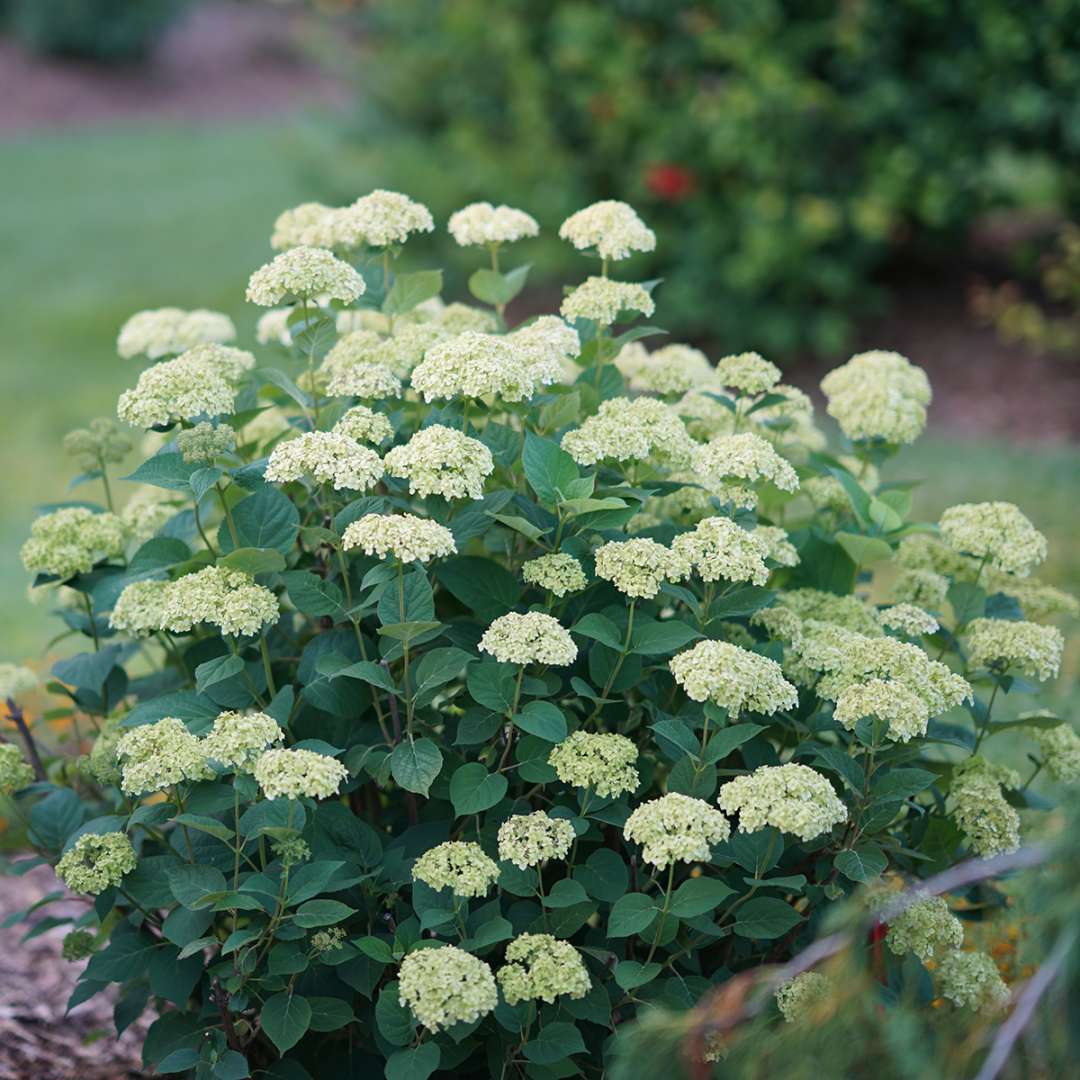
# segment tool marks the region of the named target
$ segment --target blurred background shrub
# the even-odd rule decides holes
[[[682,3],[665,0],[454,0],[370,0],[362,4],[337,3],[359,22],[366,44],[344,152],[329,163],[339,198],[355,198],[358,174],[410,191],[440,216],[494,191],[548,223],[599,197],[630,200],[664,239],[651,261],[634,264],[638,277],[663,276],[676,260],[685,271],[665,288],[666,326],[684,333],[707,329],[729,349],[833,352],[847,345],[856,319],[882,305],[886,262],[952,250],[977,215],[990,208],[1055,204],[1060,210],[1076,206],[1080,185],[1080,0],[1050,0],[1027,6],[1008,0],[770,0]],[[568,258],[549,229],[539,268],[554,273]]]

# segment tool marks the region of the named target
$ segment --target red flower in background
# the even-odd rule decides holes
[[[652,193],[662,199],[674,202],[682,200],[692,194],[696,186],[696,176],[693,171],[679,164],[667,162],[659,162],[647,166],[644,175],[645,184]]]

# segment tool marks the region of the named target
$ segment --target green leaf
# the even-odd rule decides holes
[[[73,790],[66,788],[53,790],[43,799],[34,804],[30,812],[30,821],[31,829],[36,840],[41,846],[54,851],[61,851],[68,837],[82,824],[84,813],[81,801]]]
[[[578,467],[572,458],[553,441],[528,432],[522,457],[522,464],[528,481],[541,503],[553,508],[563,495],[568,494],[568,487],[580,476]]]
[[[622,648],[623,640],[617,627],[610,619],[599,613],[588,613],[570,628],[571,633],[594,639],[618,651]]]
[[[231,569],[242,571],[253,576],[264,573],[274,573],[284,570],[286,564],[282,553],[276,549],[264,549],[245,547],[236,549],[218,561],[218,565]]]
[[[547,701],[532,701],[513,717],[513,724],[528,733],[551,743],[559,743],[567,738],[568,730],[567,723],[564,715],[558,707]]]
[[[614,978],[617,985],[624,990],[629,991],[651,982],[662,970],[661,964],[656,962],[642,963],[635,961],[625,960],[616,964],[614,971]]]
[[[264,1003],[261,1014],[261,1028],[282,1055],[298,1043],[309,1028],[311,1020],[311,1008],[306,998],[296,994],[282,992],[272,996]]]
[[[869,792],[873,798],[905,799],[930,787],[938,778],[934,772],[917,768],[894,768],[886,772],[875,776]]]
[[[735,934],[745,938],[757,940],[770,940],[780,937],[802,921],[803,917],[789,905],[780,899],[763,897],[750,900],[738,910],[738,917],[732,928]]]
[[[375,1020],[379,1033],[392,1045],[401,1047],[406,1045],[412,1040],[415,1023],[411,1013],[406,1006],[402,1005],[399,998],[397,980],[386,984],[380,992],[375,1008]]]
[[[421,794],[427,797],[431,785],[441,770],[443,761],[442,754],[434,743],[425,737],[411,741],[404,741],[396,746],[390,758],[391,774],[398,785],[408,791]]]
[[[226,554],[237,548],[246,547],[262,549],[274,548],[287,555],[294,546],[299,528],[299,511],[290,499],[276,487],[265,485],[238,503],[231,513],[238,537],[235,544],[225,521],[219,529],[218,537],[220,550]]]
[[[574,879],[581,882],[589,896],[608,903],[613,903],[626,893],[629,882],[629,874],[625,863],[621,857],[610,849],[600,848],[589,856],[584,866],[577,867],[573,873]]]
[[[484,765],[477,762],[472,762],[460,766],[454,773],[450,783],[450,796],[455,812],[459,816],[478,814],[497,804],[504,796],[508,788],[508,780],[500,774],[488,772]]]
[[[872,844],[861,844],[852,849],[843,851],[836,855],[833,866],[851,880],[858,883],[865,883],[875,879],[886,869],[888,860],[880,848]]]
[[[892,549],[888,542],[880,538],[840,531],[835,534],[836,541],[850,557],[856,566],[868,566],[878,562],[890,559],[892,555]]]
[[[239,655],[229,653],[200,664],[195,670],[196,690],[201,693],[210,687],[239,675],[244,669],[244,662]]]
[[[429,634],[443,625],[437,621],[411,621],[407,622],[383,624],[378,630],[379,635],[404,643],[408,643]]]
[[[544,906],[551,909],[562,909],[589,902],[589,898],[580,882],[573,879],[561,878],[555,882],[543,900]]]
[[[719,880],[703,877],[689,879],[677,888],[673,894],[670,910],[672,914],[680,918],[694,918],[711,912],[728,897],[734,895],[734,890]]]
[[[233,1050],[226,1050],[218,1059],[213,1068],[211,1075],[213,1080],[246,1080],[250,1075],[249,1067],[246,1059],[243,1054]]]
[[[460,556],[442,561],[434,567],[434,576],[451,594],[482,621],[489,622],[513,610],[520,600],[521,588],[516,577],[490,559],[471,556]]]
[[[703,635],[678,619],[635,624],[631,640],[630,654],[660,656],[668,655],[682,648]]]
[[[609,917],[608,936],[614,938],[631,936],[642,932],[652,923],[659,911],[653,899],[643,893],[631,893],[621,897],[614,903]]]
[[[526,1043],[523,1049],[524,1056],[531,1062],[537,1065],[553,1065],[564,1060],[574,1054],[586,1052],[586,1048],[580,1033],[574,1025],[566,1022],[547,1023],[537,1034],[535,1038]]]
[[[292,919],[295,924],[306,929],[332,925],[340,923],[357,910],[339,901],[328,899],[314,899],[301,904]]]
[[[351,943],[367,956],[378,963],[389,964],[393,962],[393,955],[389,945],[384,940],[371,936],[358,939],[354,939]]]
[[[704,763],[709,764],[715,764],[723,759],[730,753],[765,729],[762,725],[750,723],[743,723],[734,725],[720,730],[710,737],[704,756]]]
[[[497,713],[506,714],[512,709],[514,700],[515,678],[513,666],[492,661],[472,665],[469,669],[466,684],[469,693],[477,703]]]
[[[398,1050],[388,1058],[384,1070],[385,1080],[426,1080],[438,1069],[441,1053],[438,1043],[429,1041],[416,1048]]]
[[[542,407],[539,416],[539,427],[546,431],[556,431],[569,426],[577,420],[581,412],[581,396],[579,391],[572,391],[558,396],[552,401]]]
[[[228,842],[234,835],[234,831],[214,818],[204,815],[184,813],[178,815],[172,819],[174,824],[184,826],[189,829],[194,829],[212,836],[224,842]]]
[[[468,288],[472,295],[482,302],[496,307],[510,303],[524,288],[530,268],[528,263],[504,274],[489,268],[480,268],[469,277]]]
[[[169,866],[166,870],[166,877],[171,891],[177,902],[186,908],[197,909],[208,906],[215,895],[226,891],[227,887],[226,880],[221,871],[210,865],[185,864]]]
[[[398,694],[397,686],[389,672],[383,665],[368,661],[358,661],[335,670],[325,670],[319,672],[330,679],[344,678],[357,679],[368,683],[388,692]],[[319,671],[319,662],[315,669]]]
[[[947,597],[959,624],[965,624],[984,615],[987,595],[984,589],[970,582],[956,581],[949,586]]]
[[[715,601],[710,610],[711,619],[732,619],[750,616],[757,611],[770,605],[775,595],[774,591],[761,586],[746,585]]]
[[[417,707],[422,707],[431,701],[439,687],[461,676],[476,657],[462,649],[454,647],[432,649],[425,653],[414,670],[414,699]]]
[[[196,463],[186,463],[180,453],[170,451],[156,454],[143,463],[131,474],[123,479],[136,483],[145,484],[172,490],[189,491],[191,475],[203,466]]]
[[[425,270],[397,275],[389,292],[383,301],[382,308],[384,313],[396,315],[408,313],[425,301],[439,294],[442,289],[442,270]]]
[[[346,603],[344,595],[337,584],[308,571],[288,571],[281,576],[292,602],[300,613],[314,617],[333,616],[336,621],[344,619],[346,615]]]
[[[292,379],[281,370],[274,368],[258,368],[251,374],[257,382],[270,384],[281,390],[304,409],[310,409],[312,405],[312,400],[311,396],[299,388]],[[292,332],[295,342],[297,335],[295,325]]]

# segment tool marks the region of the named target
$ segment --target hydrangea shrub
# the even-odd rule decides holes
[[[342,209],[306,204],[282,215],[272,231],[277,256],[252,274],[247,299],[264,307],[254,352],[235,345],[233,323],[215,313],[171,308],[137,314],[120,332],[120,354],[143,362],[110,418],[72,434],[66,445],[104,499],[53,506],[34,522],[21,557],[84,649],[54,665],[48,688],[86,736],[78,768],[40,756],[25,709],[33,674],[6,664],[0,684],[28,748],[0,744],[0,789],[16,796],[38,857],[87,902],[64,953],[88,959],[72,1003],[117,985],[117,1030],[150,1011],[146,1067],[200,1078],[467,1075],[558,1077],[601,1066],[616,1031],[656,1005],[687,1010],[737,972],[790,957],[817,934],[831,907],[867,885],[868,903],[962,859],[1016,848],[1032,781],[996,751],[998,732],[1022,730],[1036,765],[1065,783],[1080,779],[1080,737],[1042,711],[1000,720],[1000,702],[1057,675],[1063,636],[1047,619],[1077,613],[1074,600],[1030,576],[1047,553],[1045,539],[1014,505],[957,505],[936,525],[910,521],[911,484],[880,482],[880,466],[923,431],[932,391],[920,368],[892,352],[861,353],[822,382],[843,442],[831,450],[807,398],[756,353],[710,360],[685,344],[646,349],[655,285],[614,278],[618,264],[657,240],[629,205],[597,203],[566,220],[558,234],[598,263],[552,313],[514,325],[506,308],[526,283],[526,265],[505,266],[509,245],[537,234],[538,222],[516,209],[475,203],[449,219],[454,240],[483,250],[469,286],[477,305],[442,301],[439,271],[401,269],[409,235],[435,227],[426,207],[379,190]],[[965,927],[942,897],[913,905],[884,930],[890,993],[932,975],[948,1008],[999,1006],[1010,996],[990,957],[965,951]],[[793,1020],[830,992],[827,976],[809,971],[777,993],[776,1021]],[[135,442],[144,451],[122,506],[114,470]]]

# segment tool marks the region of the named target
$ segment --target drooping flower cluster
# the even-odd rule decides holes
[[[468,331],[433,345],[412,373],[412,388],[428,402],[440,399],[495,397],[507,402],[517,402],[531,398],[535,392],[536,386],[523,357],[509,338]]]
[[[215,425],[204,420],[192,428],[179,432],[176,439],[177,446],[185,463],[192,464],[212,464],[219,456],[233,452],[236,445],[235,431],[226,424]]]
[[[1063,635],[1058,628],[1029,622],[998,619],[978,618],[970,622],[964,633],[970,670],[985,668],[995,672],[1018,671],[1032,678],[1042,681],[1057,677],[1064,645]]]
[[[964,939],[963,924],[950,910],[947,902],[938,895],[915,901],[889,922],[885,943],[896,956],[911,952],[925,963],[962,946]]]
[[[711,858],[710,846],[722,842],[730,836],[731,828],[727,818],[702,800],[673,792],[641,804],[630,814],[624,826],[626,840],[641,844],[643,860],[663,870],[674,862],[706,862]]]
[[[807,766],[789,763],[781,766],[761,766],[748,775],[740,776],[724,784],[719,790],[718,803],[727,814],[739,814],[739,832],[752,832],[770,826],[808,842],[829,831],[836,825],[847,820],[847,810],[826,777]]]
[[[484,444],[454,429],[436,423],[417,431],[406,444],[392,448],[383,459],[386,471],[389,475],[409,480],[409,493],[425,497],[436,495],[448,500],[463,498],[482,499],[484,479],[494,471],[494,462],[491,452]]]
[[[953,799],[953,817],[974,853],[984,857],[1016,850],[1020,842],[1018,811],[1007,802],[1001,787],[1017,788],[1021,780],[1014,770],[994,764],[979,756],[974,756],[957,766],[954,770],[950,793]]]
[[[826,976],[810,970],[799,974],[776,989],[774,996],[779,1010],[786,1023],[796,1023],[802,1020],[833,993],[833,982]]]
[[[24,759],[18,747],[12,743],[0,743],[0,795],[8,796],[32,783],[35,777],[34,770]]]
[[[490,202],[483,201],[470,204],[453,213],[448,220],[448,231],[459,246],[495,245],[517,241],[524,238],[534,237],[539,234],[539,225],[533,217],[525,212],[505,205],[493,206]]]
[[[847,363],[831,371],[820,384],[828,400],[827,412],[836,419],[845,435],[853,441],[878,440],[894,444],[914,443],[925,427],[927,407],[931,400],[930,384],[923,371],[895,352],[873,351],[854,355]]]
[[[606,327],[614,323],[622,312],[637,312],[647,317],[653,314],[655,305],[648,291],[640,285],[616,281],[610,278],[593,276],[588,278],[564,299],[559,312],[566,320],[587,319]]]
[[[512,863],[523,870],[553,859],[563,859],[570,850],[575,834],[573,826],[565,818],[553,818],[543,811],[537,811],[531,814],[510,816],[500,827],[498,833],[498,844],[499,858]]]
[[[174,359],[156,364],[141,373],[135,387],[124,391],[118,399],[117,416],[126,423],[137,428],[165,427],[181,420],[193,420],[203,416],[214,417],[233,414],[236,390],[223,372],[192,358],[187,353]]]
[[[886,608],[879,613],[880,620],[883,626],[897,631],[910,637],[918,637],[936,632],[940,628],[936,618],[923,609],[911,603],[899,603]]]
[[[484,961],[461,949],[448,945],[444,947],[416,949],[405,957],[399,969],[398,993],[401,1002],[409,1008],[421,1024],[433,1032],[461,1023],[471,1023],[494,1010],[499,1001],[495,978],[490,968]]]
[[[349,408],[334,426],[333,431],[359,442],[366,442],[376,446],[384,442],[392,436],[393,428],[389,420],[384,414],[374,412],[362,404]]]
[[[225,711],[218,714],[211,730],[202,742],[202,750],[206,757],[225,767],[245,772],[251,772],[255,764],[264,751],[282,741],[283,735],[277,721],[265,713],[256,711]]]
[[[131,439],[112,418],[96,418],[91,420],[87,428],[73,430],[64,436],[62,444],[65,452],[76,459],[78,465],[85,473],[94,472],[104,465],[122,462],[132,448]]]
[[[618,261],[627,258],[635,251],[646,252],[655,250],[656,238],[652,230],[648,229],[630,205],[616,200],[602,200],[574,213],[561,224],[558,235],[579,250],[593,249],[602,259]]]
[[[554,747],[547,760],[555,770],[559,780],[572,786],[594,790],[600,797],[616,797],[623,792],[633,791],[639,783],[638,773],[634,766],[638,757],[638,750],[633,741],[624,736],[611,733],[592,733],[579,730],[571,733],[567,739]]]
[[[748,712],[771,715],[779,711],[794,708],[798,701],[797,689],[784,678],[779,664],[769,658],[723,641],[705,640],[672,658],[669,667],[676,681],[693,701],[709,701],[728,710],[732,717]]]
[[[170,716],[153,723],[133,728],[121,737],[116,745],[116,754],[121,766],[121,788],[127,795],[141,795],[162,790],[185,781],[193,782],[211,778],[214,772],[208,767],[206,750],[201,740],[190,732],[182,720]]]
[[[691,462],[695,445],[681,420],[671,407],[654,398],[641,397],[634,399],[619,397],[602,402],[596,414],[586,419],[580,427],[565,433],[560,445],[580,465],[594,465],[601,461],[642,461],[651,460],[674,467],[686,466]]]
[[[982,952],[953,951],[944,957],[937,970],[941,995],[958,1007],[993,1013],[1001,1011],[1009,1004],[1010,991],[1002,979],[994,960],[989,954]]]
[[[1029,733],[1039,747],[1043,762],[1050,776],[1059,782],[1074,783],[1080,780],[1080,736],[1067,722],[1056,726],[1044,728],[1040,727],[1032,728]]]
[[[673,541],[671,550],[676,559],[686,563],[691,571],[706,582],[714,582],[722,579],[734,582],[751,582],[757,585],[764,585],[770,575],[764,561],[770,554],[769,546],[757,533],[744,529],[728,517],[708,517],[699,522],[693,531],[682,534]]]
[[[698,349],[682,344],[671,344],[647,354],[647,359],[637,370],[630,381],[631,389],[649,391],[665,396],[681,394],[709,380],[713,374],[713,370],[706,356]]]
[[[859,721],[868,717],[875,717],[886,725],[886,736],[902,743],[926,733],[929,718],[929,710],[925,701],[901,682],[892,680],[872,679],[867,682],[849,686],[840,693],[836,700],[833,716],[845,729],[854,730]]]
[[[723,386],[733,388],[744,394],[757,395],[765,393],[773,389],[780,380],[781,372],[776,366],[755,352],[748,352],[739,354],[725,356],[716,364],[716,378]]]
[[[697,448],[693,455],[693,472],[708,486],[720,489],[731,484],[742,499],[732,498],[740,505],[745,505],[745,499],[738,490],[765,481],[770,482],[783,491],[794,492],[799,488],[799,481],[794,469],[764,438],[753,432],[743,432],[735,434],[720,436]]]
[[[365,283],[359,273],[347,263],[335,257],[330,251],[318,247],[298,246],[283,252],[251,275],[246,295],[248,301],[263,307],[274,307],[286,300],[298,300],[307,301],[319,297],[351,303],[365,292]]]
[[[522,577],[526,582],[547,590],[557,597],[562,597],[586,588],[588,582],[580,562],[572,556],[564,553],[553,553],[525,562],[522,567]]]
[[[328,798],[338,793],[342,783],[348,779],[348,771],[345,766],[330,756],[305,749],[269,749],[257,759],[253,772],[264,796],[269,799],[306,797],[315,799]]]
[[[349,490],[363,492],[376,485],[383,476],[383,464],[377,453],[348,435],[338,431],[311,431],[279,444],[273,449],[264,474],[267,481],[288,482],[310,477],[318,483],[330,483],[335,490]]]
[[[428,850],[415,861],[412,871],[413,879],[424,883],[437,891],[448,887],[455,896],[472,898],[485,895],[498,879],[500,872],[497,863],[485,854],[479,844],[468,841],[448,841]]]
[[[82,834],[56,864],[56,876],[75,892],[97,895],[111,887],[120,885],[124,876],[135,869],[137,861],[135,852],[126,834],[119,831],[101,834],[89,833]]]
[[[109,512],[97,513],[85,507],[73,506],[62,508],[38,517],[31,525],[30,537],[24,542],[20,553],[24,567],[31,572],[54,575],[63,581],[81,573],[88,573],[99,560],[118,556],[123,552],[127,539],[126,530],[120,518]]]
[[[541,1000],[551,1004],[561,995],[580,1000],[591,989],[591,981],[580,953],[569,943],[546,933],[536,934],[526,933],[520,935],[506,947],[506,964],[499,969],[496,976],[499,986],[508,1005],[515,1005],[522,1001]]]
[[[481,638],[477,648],[488,653],[501,662],[522,665],[533,663],[557,666],[571,665],[577,657],[578,649],[569,632],[552,616],[539,612],[509,613],[494,620]]]
[[[1047,540],[1014,504],[1003,502],[972,503],[949,507],[941,516],[939,526],[942,537],[953,551],[981,560],[1001,571],[1023,577],[1046,559]]]
[[[424,562],[456,553],[457,550],[451,530],[433,521],[406,513],[396,514],[367,514],[347,526],[342,536],[342,545],[345,550],[360,549],[366,554],[384,558],[390,555],[404,563],[419,561]]]
[[[609,541],[597,549],[594,555],[596,576],[611,582],[617,590],[630,597],[650,599],[656,595],[664,583],[677,581],[686,576],[689,566],[669,549],[657,542],[646,538],[635,538],[627,541]]]
[[[229,316],[203,309],[188,311],[173,307],[141,311],[131,316],[121,328],[117,342],[118,355],[126,360],[140,355],[154,361],[165,356],[179,354],[197,345],[205,343],[224,343],[237,337],[235,327]]]

